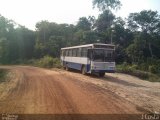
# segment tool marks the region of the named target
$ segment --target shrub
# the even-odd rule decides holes
[[[130,67],[133,67],[131,68],[135,70],[138,69],[138,66],[134,64]]]
[[[153,82],[160,82],[160,75],[152,74],[156,72],[157,72],[158,68],[159,67],[154,66],[150,66],[149,69],[151,72],[152,73],[145,71],[137,70],[139,66],[135,65],[127,65],[121,64],[123,65],[117,65],[117,72],[129,74],[140,78],[141,79],[147,80]]]
[[[27,61],[27,65],[28,64],[35,66],[47,68],[53,68],[51,67],[57,68],[61,68],[61,66],[59,58],[53,58],[50,56],[44,56],[43,58],[39,59],[32,59]]]
[[[141,63],[140,65],[139,63],[138,69],[144,71],[148,71],[148,66],[150,66],[146,63]]]
[[[5,82],[5,77],[7,73],[7,70],[1,69],[0,70],[0,82]]]
[[[53,58],[49,56],[45,56],[38,61],[38,66],[48,68],[52,68],[53,66]]]
[[[138,77],[142,79],[147,79],[145,80],[149,79],[150,74],[148,72],[137,70],[136,70],[131,73],[129,74],[137,77]]]
[[[56,68],[61,68],[61,66],[62,68],[61,63],[59,58],[53,58],[53,67]]]
[[[129,73],[135,70],[134,66],[130,66],[126,64],[128,63],[123,63],[122,65],[118,65],[117,68],[117,72]]]
[[[155,65],[151,65],[150,67],[149,65],[149,72],[154,73],[158,73],[158,69],[157,68]]]

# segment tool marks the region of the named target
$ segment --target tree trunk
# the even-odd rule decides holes
[[[148,45],[149,43],[149,49],[151,57],[153,58],[153,54],[151,46],[151,43],[149,41]]]

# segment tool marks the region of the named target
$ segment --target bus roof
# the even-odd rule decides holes
[[[69,47],[61,48],[61,50],[69,49],[78,48],[84,47],[88,47],[96,45],[100,45],[104,46],[102,45],[107,46],[114,46],[112,47],[116,46],[112,44],[108,44],[98,43],[92,43],[94,44],[89,44],[76,46]]]

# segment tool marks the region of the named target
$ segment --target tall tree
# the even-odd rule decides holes
[[[18,43],[19,51],[19,59],[29,59],[33,58],[34,54],[32,53],[34,53],[35,37],[35,33],[32,31],[28,29],[23,26],[19,26],[19,27],[15,29]]]
[[[157,11],[145,10],[144,10],[139,13],[132,13],[129,15],[128,22],[129,29],[133,31],[133,32],[138,31],[139,35],[138,35],[141,39],[138,40],[143,40],[143,42],[141,42],[145,45],[144,47],[144,51],[145,49],[147,53],[147,47],[150,53],[150,57],[151,57],[153,58],[154,55],[153,50],[153,46],[157,46],[155,43],[154,45],[155,41],[154,36],[155,34],[159,34],[160,29],[159,24],[160,26],[160,16],[159,16]],[[146,56],[148,56],[149,57],[147,54],[146,52]]]
[[[91,24],[89,20],[85,17],[81,17],[80,19],[79,17],[79,20],[76,26],[78,28],[76,29],[87,31],[87,30],[91,30]]]
[[[112,10],[120,9],[121,5],[121,4],[120,0],[93,0],[93,5],[95,8],[95,6],[101,11],[110,10],[114,9]]]
[[[0,61],[3,63],[12,62],[10,61],[15,61],[18,57],[19,54],[18,49],[18,43],[16,37],[16,33],[14,27],[14,26],[16,23],[14,21],[6,19],[6,18],[0,15],[0,35],[1,43],[0,45],[2,50],[2,47],[5,52],[3,54],[1,51],[1,55],[0,55],[2,59]],[[5,44],[6,48],[2,45]]]
[[[111,35],[111,27],[113,24],[113,20],[114,22],[115,17],[111,11],[110,10],[106,10],[98,16],[98,18],[95,23],[95,30],[98,32],[99,36],[100,42],[106,43],[110,43]]]

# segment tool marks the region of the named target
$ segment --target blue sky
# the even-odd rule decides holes
[[[39,21],[43,20],[47,20],[51,22],[62,23],[76,24],[77,20],[78,22],[79,17],[92,15],[97,16],[98,16],[98,12],[99,13],[97,9],[93,9],[92,4],[92,0],[0,0],[0,14],[9,19],[11,19],[22,25],[23,25],[33,30],[35,29],[35,24]],[[156,10],[160,12],[160,0],[121,0],[123,7],[115,14],[124,18],[128,16],[129,13],[134,12],[138,12],[145,9],[149,9]]]

